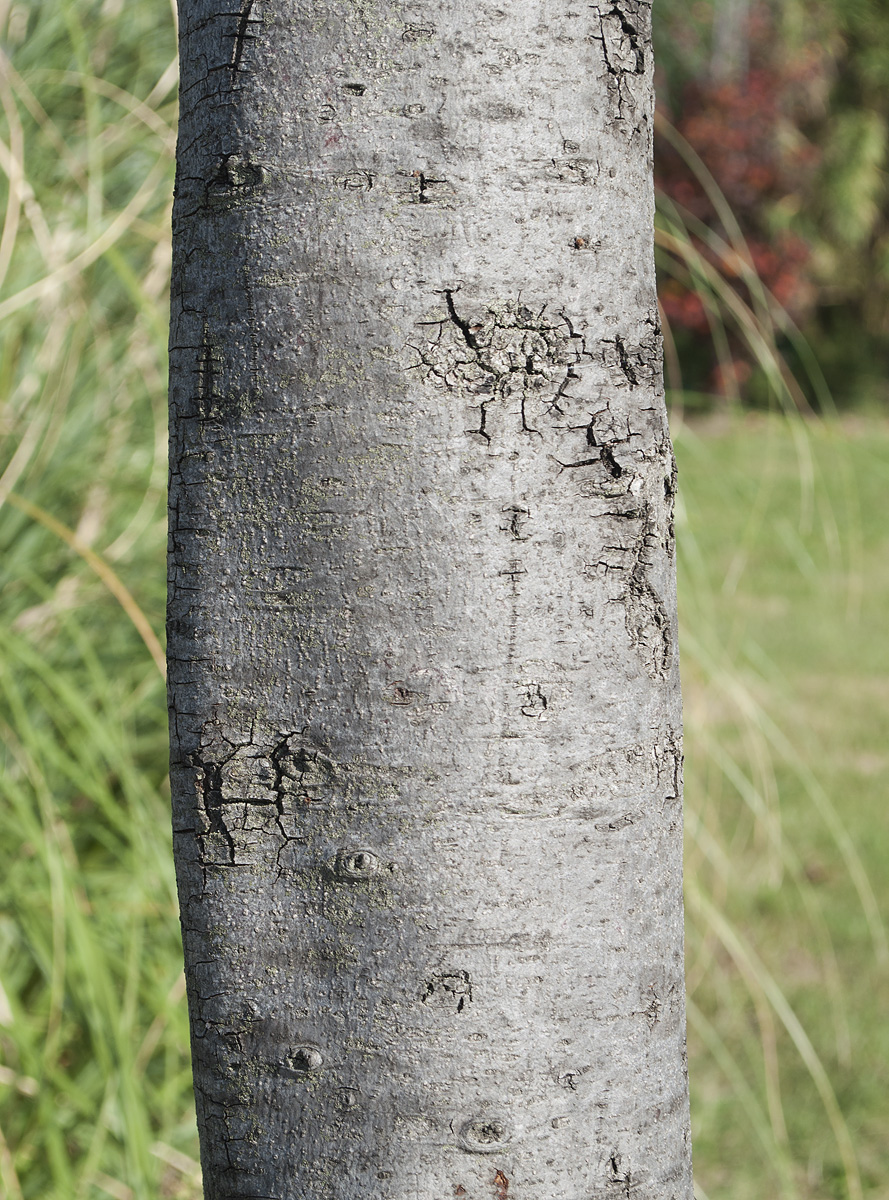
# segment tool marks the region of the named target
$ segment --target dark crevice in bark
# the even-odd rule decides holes
[[[624,471],[615,458],[613,452],[610,447],[606,445],[600,448],[600,461],[605,467],[611,477],[615,479],[619,479],[624,475]]]
[[[630,1200],[634,1186],[631,1172],[629,1168],[622,1172],[622,1156],[614,1151],[610,1157],[609,1164],[612,1182],[620,1186],[621,1192]]]
[[[566,374],[559,386],[547,411],[547,416],[554,412],[560,415],[564,415],[564,410],[558,402],[562,399],[572,399],[567,393],[568,386],[572,383],[580,380],[581,376],[570,367],[568,367]]]
[[[623,338],[615,337],[615,345],[618,353],[621,370],[632,387],[638,386],[638,375],[630,359]]]
[[[446,185],[448,181],[442,178],[432,178],[421,171],[415,169],[410,177],[416,181],[416,187],[414,198],[416,203],[427,205],[435,203],[435,198],[430,193],[430,189],[436,186]]]
[[[636,57],[636,64],[632,73],[639,75],[643,73],[645,68],[644,52],[639,43],[639,30],[630,20],[622,8],[615,4],[606,16],[617,16],[620,23],[622,32],[629,38],[631,50]]]
[[[237,77],[243,55],[246,42],[254,39],[248,32],[248,28],[251,23],[251,16],[254,0],[245,0],[240,14],[237,29],[235,35],[231,65],[232,81]]]
[[[202,792],[203,804],[210,832],[220,835],[226,843],[230,864],[235,865],[235,843],[224,817],[223,812],[222,783],[222,763],[208,762],[196,753],[191,756],[193,765],[202,772]]]
[[[479,346],[472,330],[469,325],[468,321],[460,317],[456,310],[454,303],[452,290],[445,289],[444,293],[450,318],[461,332],[468,346],[475,351],[479,351]]]
[[[562,462],[559,460],[555,460],[562,469],[571,469],[598,464],[600,462],[600,458],[590,458],[568,463]]]
[[[652,555],[658,540],[650,506],[645,504],[642,515],[642,527],[633,548],[634,556],[623,601],[625,608],[626,623],[631,642],[640,654],[647,669],[653,676],[666,674],[672,662],[673,652],[673,635],[669,615],[660,597],[648,578]]]

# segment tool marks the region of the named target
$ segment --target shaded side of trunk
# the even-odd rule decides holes
[[[350,0],[181,2],[182,104],[174,236],[169,643],[175,833],[206,1195],[283,1200],[584,1200],[690,1200],[682,954],[680,728],[672,534],[674,472],[664,410],[652,246],[650,6],[640,0],[595,3]]]

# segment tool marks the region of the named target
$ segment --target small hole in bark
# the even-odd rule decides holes
[[[336,1095],[336,1103],[338,1108],[344,1111],[357,1107],[359,1094],[357,1089],[348,1087],[344,1087],[339,1089]]]
[[[407,24],[404,29],[402,35],[402,41],[409,43],[429,40],[435,36],[435,26],[431,24]]]
[[[420,998],[425,1003],[431,1000],[436,1003],[444,1003],[448,1005],[456,1001],[456,1012],[463,1012],[467,1001],[472,1002],[472,981],[469,972],[464,970],[444,972],[435,974],[426,982],[424,995]]]
[[[341,879],[358,880],[369,878],[378,872],[382,865],[378,856],[372,851],[368,849],[342,849],[337,853],[334,863],[334,871]]]
[[[504,1118],[497,1116],[484,1116],[474,1118],[466,1122],[461,1128],[460,1137],[463,1148],[475,1153],[496,1153],[510,1140],[511,1132],[508,1124]]]
[[[366,84],[354,82],[352,83],[347,83],[342,85],[342,90],[349,94],[357,96],[363,96],[368,88]]]
[[[228,154],[223,156],[219,169],[211,187],[213,192],[238,191],[258,187],[264,182],[264,172],[261,166],[237,154]]]
[[[317,1047],[307,1044],[293,1048],[288,1058],[289,1073],[300,1076],[307,1075],[323,1066],[323,1057]]]

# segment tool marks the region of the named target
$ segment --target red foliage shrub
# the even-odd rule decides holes
[[[760,5],[752,10],[747,33],[750,67],[733,79],[694,78],[681,90],[674,114],[660,109],[704,163],[728,203],[746,242],[749,258],[763,284],[794,318],[804,318],[813,301],[810,248],[802,236],[790,230],[787,215],[794,213],[819,161],[819,151],[803,134],[809,102],[826,67],[817,47],[805,46],[794,56],[778,43],[769,10]],[[731,242],[731,231],[724,229],[699,173],[662,136],[656,141],[656,185],[680,208]],[[694,334],[705,334],[710,328],[701,296],[675,278],[662,284],[661,302],[668,321]],[[747,295],[743,268],[736,254],[719,255],[695,238],[695,249],[738,290]],[[718,371],[712,382],[722,392],[726,386]],[[744,372],[734,371],[739,383]]]

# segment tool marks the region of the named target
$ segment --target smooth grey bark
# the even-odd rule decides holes
[[[672,510],[675,475],[665,416],[652,247],[650,4],[643,2],[344,0],[181,1],[182,77],[171,342],[171,536],[169,626],[174,823],[206,1196],[259,1200],[602,1200],[691,1198],[683,986],[679,678],[676,658]]]

